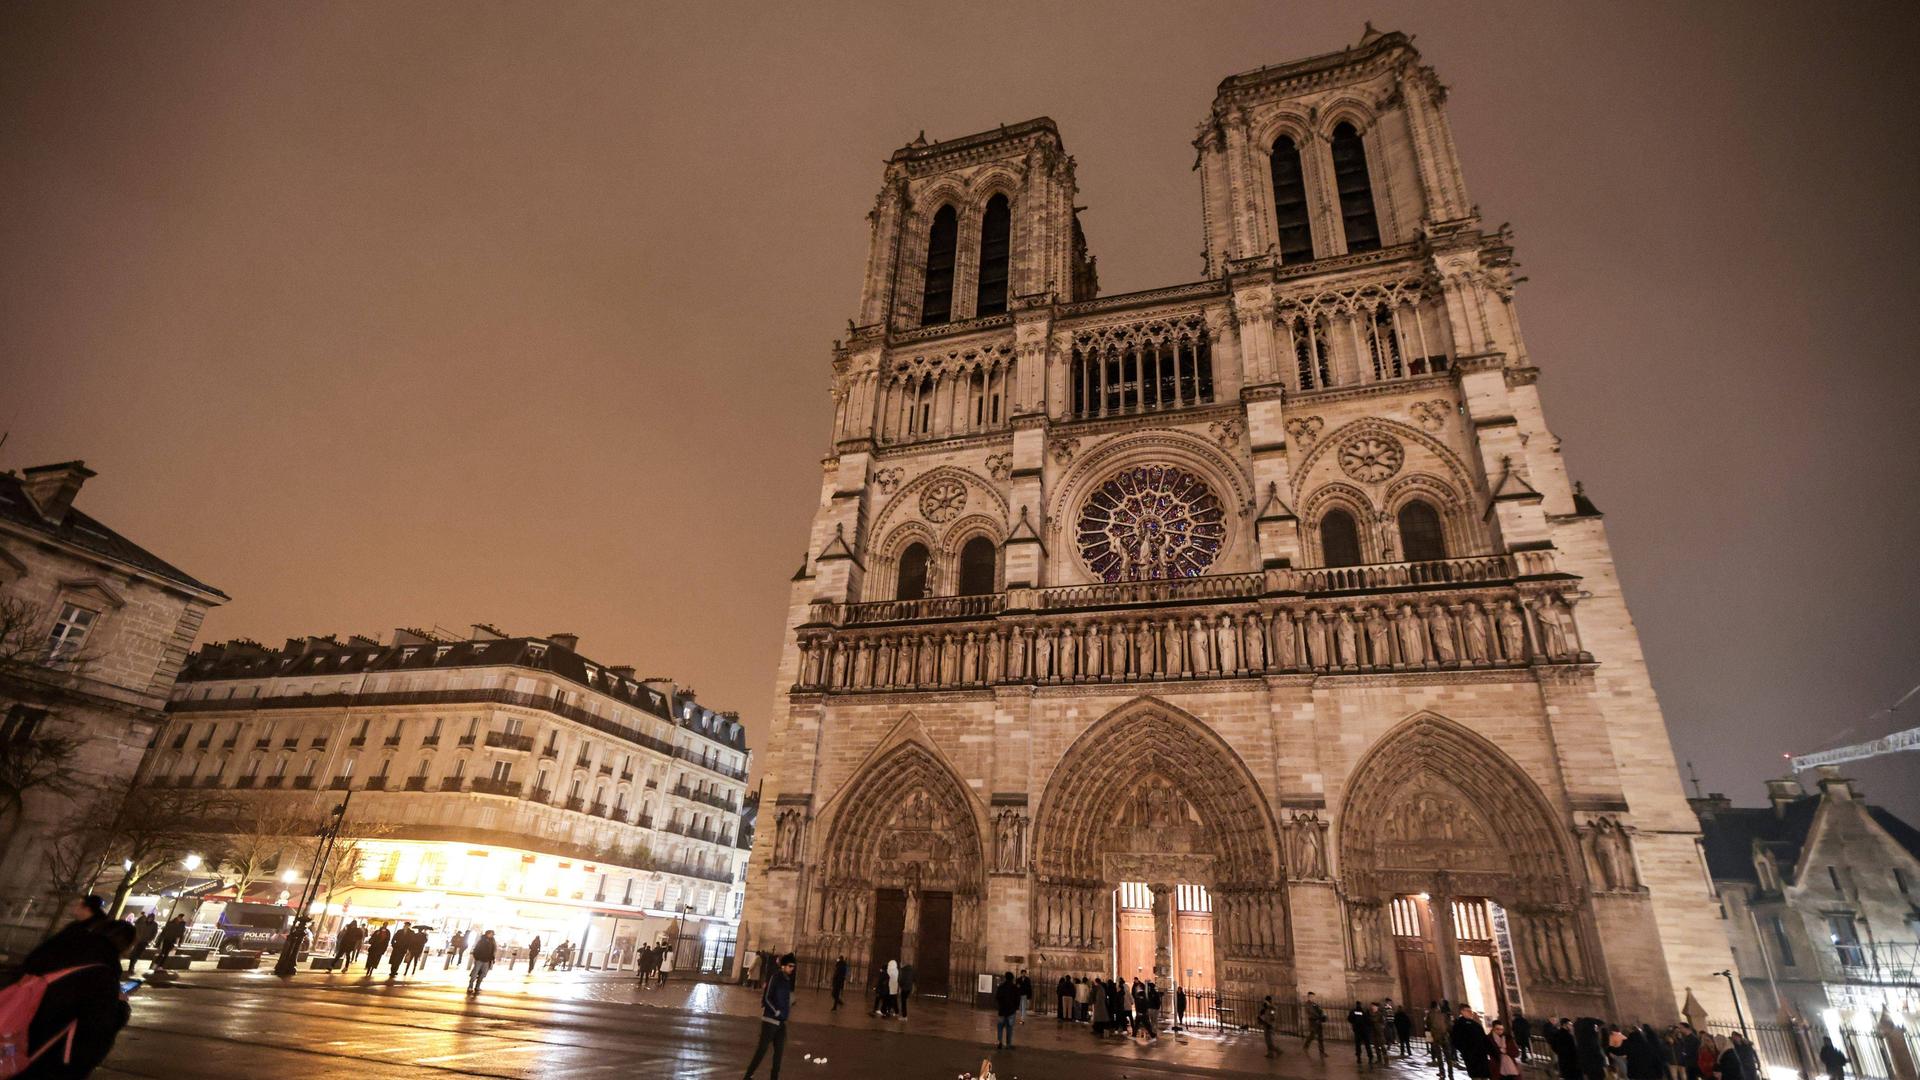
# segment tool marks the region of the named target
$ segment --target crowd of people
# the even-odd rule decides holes
[[[124,965],[137,951],[141,931],[131,922],[109,916],[103,898],[92,894],[80,900],[71,913],[74,919],[33,950],[8,976],[8,982],[0,991],[0,1075],[26,1080],[49,1078],[72,1080],[85,1077],[105,1059],[131,1014],[127,998],[135,986],[123,983]]]

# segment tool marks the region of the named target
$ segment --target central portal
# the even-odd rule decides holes
[[[1159,889],[1170,898],[1170,910],[1155,911],[1156,888],[1144,882],[1123,882],[1113,893],[1116,938],[1112,976],[1125,980],[1154,978],[1169,986],[1169,979],[1192,992],[1213,990],[1215,983],[1214,929],[1211,897],[1203,886],[1184,884]]]

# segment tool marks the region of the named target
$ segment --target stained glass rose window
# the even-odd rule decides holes
[[[1182,469],[1169,466],[1139,466],[1124,470],[1100,486],[1084,503],[1076,524],[1077,543],[1085,563],[1103,581],[1145,580],[1200,576],[1216,560],[1225,542],[1224,512],[1218,499],[1203,481]]]

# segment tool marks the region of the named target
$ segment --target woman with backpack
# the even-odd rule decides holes
[[[21,966],[17,980],[0,992],[0,1076],[15,1080],[78,1080],[90,1074],[107,1056],[120,1029],[126,1025],[131,1011],[121,992],[121,959],[132,950],[137,934],[131,923],[110,919],[73,934],[63,933],[34,951]]]

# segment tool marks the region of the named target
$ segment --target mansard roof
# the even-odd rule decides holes
[[[0,524],[38,534],[59,543],[83,550],[106,561],[120,563],[191,589],[224,599],[230,599],[224,592],[188,574],[78,509],[69,508],[57,523],[38,512],[25,490],[20,477],[9,471],[0,473]]]

